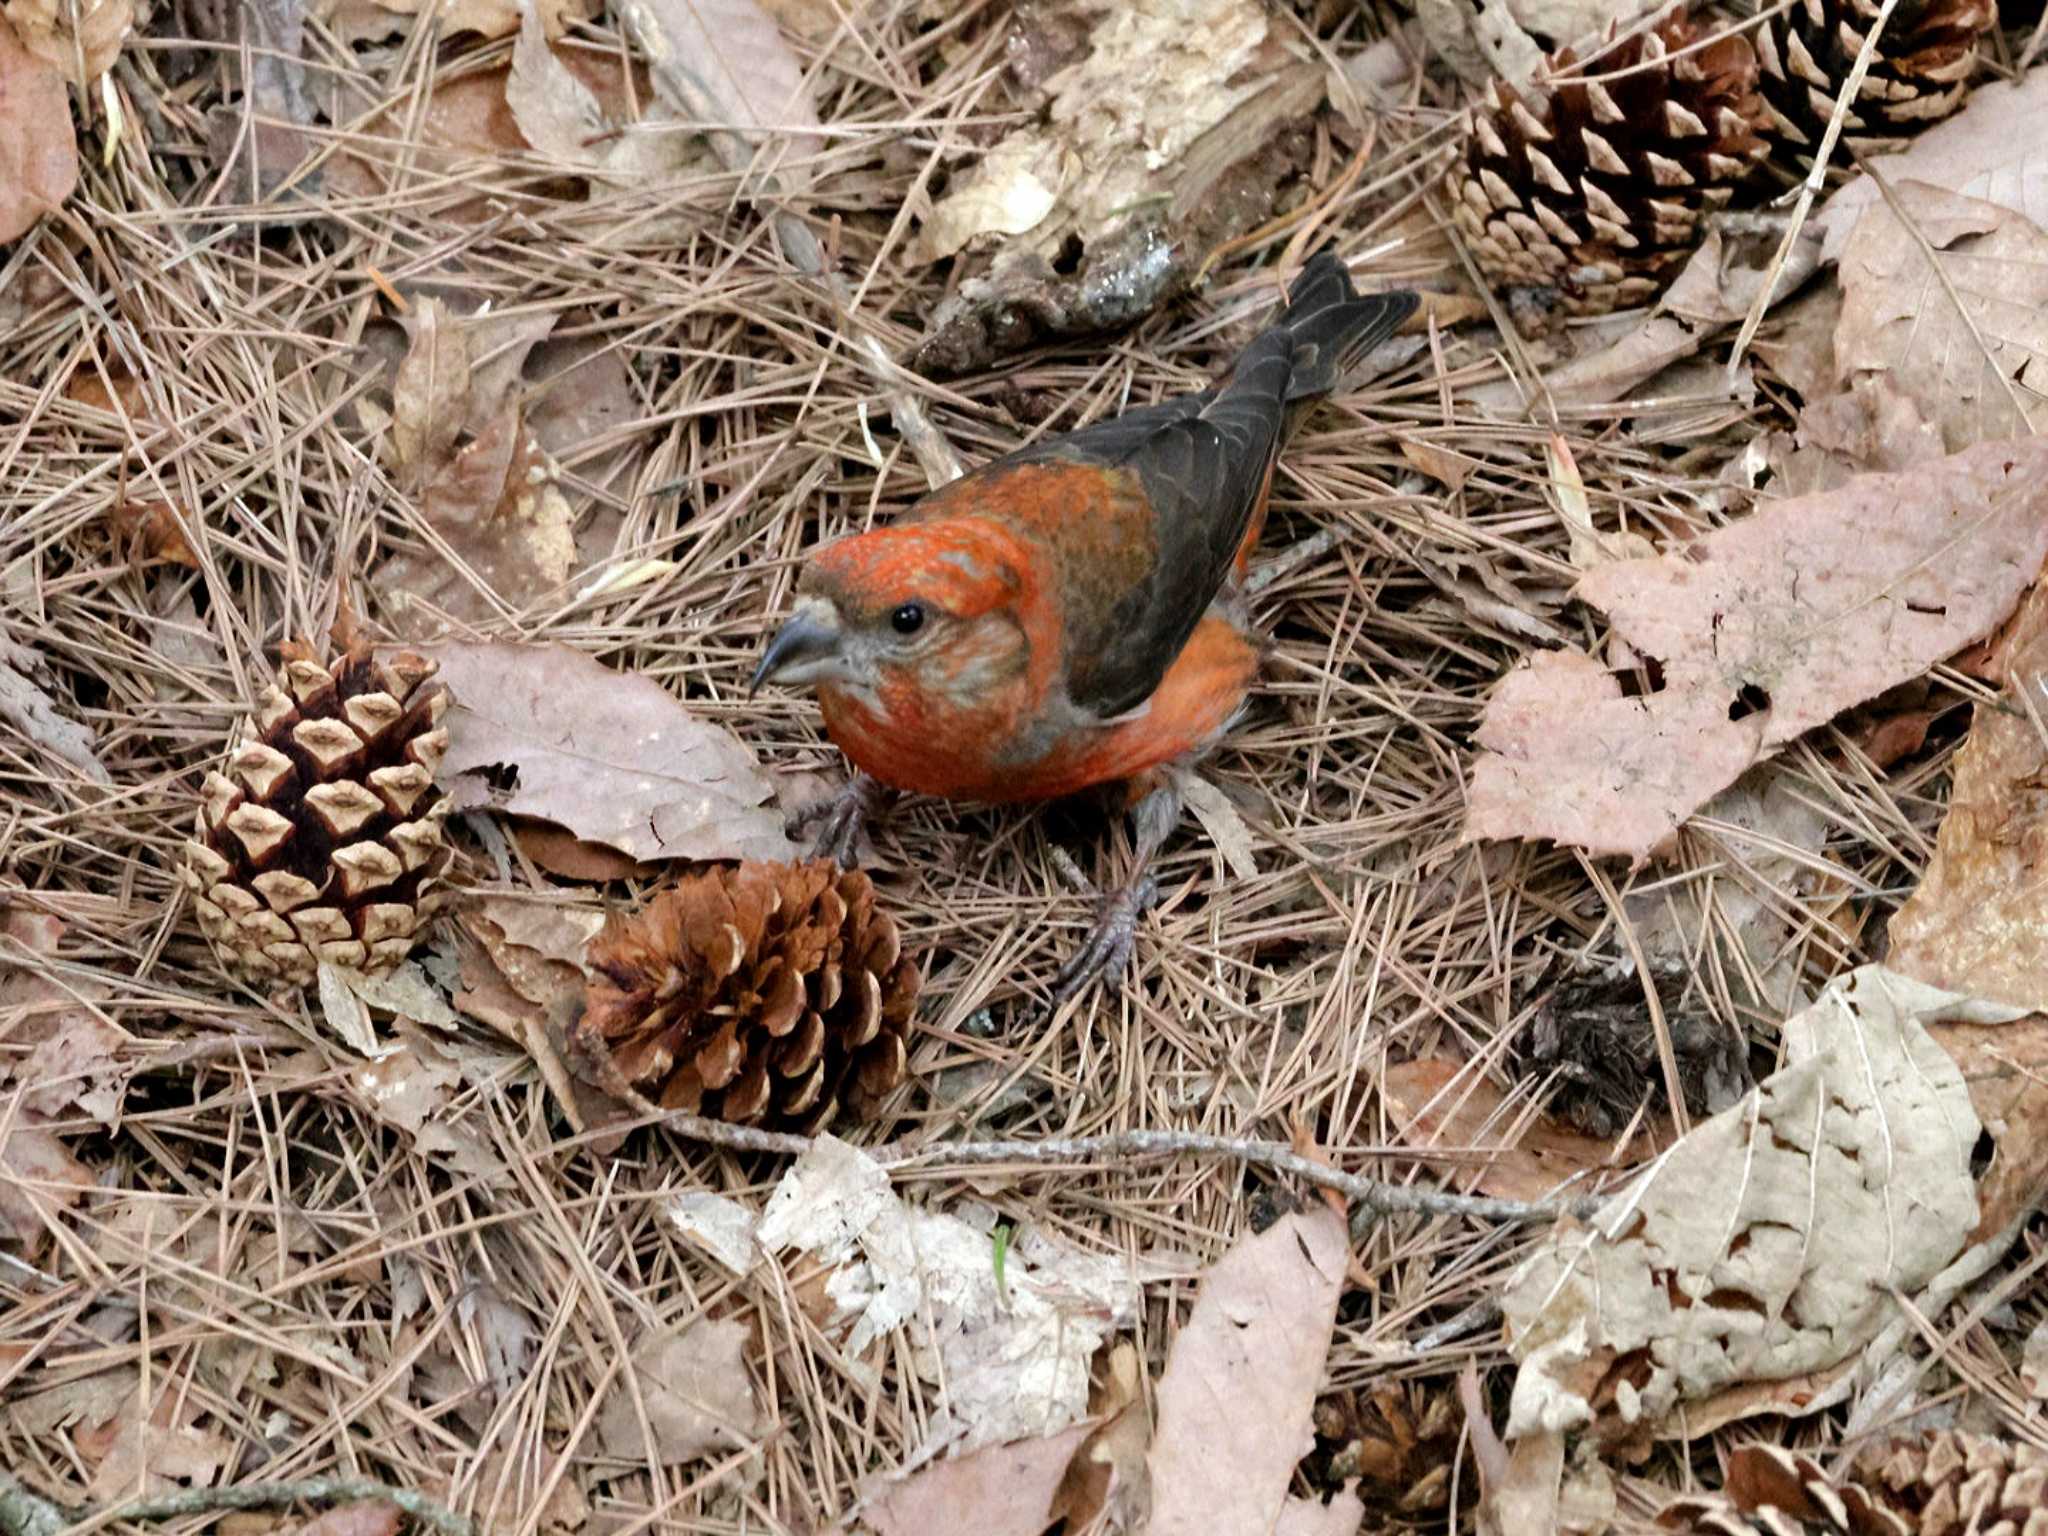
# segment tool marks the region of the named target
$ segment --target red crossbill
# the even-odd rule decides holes
[[[1243,609],[1242,578],[1262,527],[1277,457],[1295,419],[1417,306],[1412,292],[1358,296],[1341,261],[1327,250],[1308,261],[1282,313],[1211,387],[1032,445],[988,464],[929,495],[890,526],[825,544],[804,565],[795,609],[770,642],[753,679],[815,687],[829,735],[864,775],[888,787],[973,802],[1039,802],[1112,782],[1130,786],[1139,862],[1130,882],[1108,899],[1091,939],[1054,985],[1056,1000],[1128,962],[1135,921],[1154,893],[1145,867],[1180,819],[1174,772],[1209,749],[1240,711],[1261,659]],[[874,806],[877,788],[857,777],[820,845],[848,861],[859,816]]]

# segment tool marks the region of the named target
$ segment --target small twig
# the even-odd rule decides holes
[[[1317,1186],[1337,1190],[1358,1205],[1355,1221],[1394,1213],[1532,1222],[1593,1213],[1600,1201],[1590,1197],[1546,1202],[1532,1202],[1415,1188],[1348,1173],[1300,1155],[1282,1142],[1247,1140],[1187,1131],[1134,1130],[1089,1137],[942,1142],[913,1147],[897,1142],[872,1149],[870,1155],[885,1168],[898,1169],[915,1164],[1016,1162],[1042,1164],[1191,1154],[1232,1158],[1291,1174]],[[738,1150],[800,1155],[814,1147],[813,1138],[740,1126],[691,1114],[673,1113],[660,1116],[658,1122],[691,1139]]]
[[[370,1499],[391,1503],[409,1516],[453,1536],[474,1536],[473,1523],[421,1494],[368,1478],[337,1476],[188,1489],[171,1494],[134,1500],[85,1517],[74,1517],[58,1505],[31,1492],[12,1475],[0,1469],[0,1532],[7,1536],[54,1536],[94,1529],[116,1522],[171,1519],[197,1513],[279,1507],[300,1503],[339,1503]]]

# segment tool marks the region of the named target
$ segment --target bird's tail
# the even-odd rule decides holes
[[[1341,259],[1327,247],[1311,258],[1290,291],[1286,312],[1276,323],[1294,342],[1293,367],[1285,397],[1290,404],[1332,392],[1348,369],[1393,332],[1418,306],[1418,296],[1410,290],[1359,296]]]

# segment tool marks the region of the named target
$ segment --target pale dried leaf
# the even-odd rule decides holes
[[[461,1173],[488,1178],[503,1173],[503,1162],[465,1126],[453,1118],[452,1100],[463,1081],[459,1066],[438,1052],[416,1031],[405,1041],[381,1046],[376,1058],[353,1068],[348,1076],[365,1102],[385,1121],[409,1134],[421,1155]]]
[[[1398,439],[1401,454],[1412,466],[1454,491],[1461,489],[1467,479],[1482,466],[1480,461],[1446,449],[1426,439],[1404,436]]]
[[[1095,1427],[1085,1420],[1051,1436],[985,1447],[923,1468],[873,1498],[862,1511],[862,1519],[881,1536],[928,1536],[941,1532],[973,1533],[977,1536],[1040,1536],[1052,1522],[1051,1503],[1071,1460]]]
[[[75,1107],[104,1124],[112,1124],[118,1115],[132,1065],[126,1058],[132,1037],[93,1008],[108,992],[106,984],[90,979],[52,976],[37,957],[54,955],[65,929],[60,918],[0,899],[0,1036],[17,1051],[27,1048],[27,1056],[0,1070],[0,1081],[12,1075],[14,1102],[36,1114],[58,1119]]]
[[[2048,235],[2020,214],[1915,181],[1895,186],[1896,205],[1874,205],[1860,218],[1841,252],[1839,278],[1844,300],[1834,346],[1841,383],[1852,386],[1869,375],[1880,375],[1940,428],[1943,442],[1951,451],[1990,439],[2024,436],[2048,423]]]
[[[1901,153],[1872,157],[1870,167],[1895,187],[1903,181],[1918,181],[2013,210],[2041,225],[2048,225],[2048,151],[2038,130],[2048,111],[2048,73],[2032,69],[2017,81],[1989,80],[1975,89],[1961,112],[1915,136]],[[1835,261],[1863,213],[1884,201],[1870,175],[1854,177],[1825,203],[1811,223],[1826,237],[1824,260]]]
[[[63,76],[55,65],[26,50],[5,18],[0,16],[0,245],[23,236],[43,215],[61,205],[75,188],[79,169],[75,136]]]
[[[693,165],[699,159],[701,140],[683,124],[659,109],[645,113],[637,125],[616,119],[596,92],[571,67],[569,54],[548,44],[537,10],[528,0],[504,96],[522,135],[536,152],[576,171],[640,189]]]
[[[375,1059],[388,1047],[378,1040],[366,1004],[349,985],[340,968],[322,961],[316,973],[316,990],[323,1017],[329,1029],[345,1044],[359,1055]]]
[[[0,12],[11,25],[22,47],[55,69],[72,84],[82,89],[94,87],[114,62],[134,26],[134,0],[74,0],[37,0],[4,0]],[[0,110],[0,126],[12,119],[12,110]],[[62,110],[67,124],[69,119],[68,100]],[[82,56],[83,74],[78,73]]]
[[[414,1022],[448,1030],[457,1027],[458,1019],[447,1000],[416,962],[407,961],[385,974],[372,976],[352,967],[323,967],[323,975],[330,970],[363,1004]]]
[[[111,785],[111,777],[96,756],[91,731],[60,714],[54,700],[32,679],[44,669],[39,654],[10,640],[4,629],[0,629],[0,721],[20,732],[28,741],[76,771],[79,776],[93,784]]]
[[[455,698],[447,720],[451,741],[441,776],[464,806],[482,805],[558,823],[586,839],[641,859],[792,858],[795,850],[783,833],[780,816],[765,808],[773,789],[748,750],[725,729],[703,722],[652,679],[614,671],[567,647],[453,643],[426,647]],[[476,776],[485,770],[514,770],[516,783],[500,798]]]
[[[80,1201],[95,1185],[91,1170],[74,1156],[64,1141],[44,1127],[45,1117],[25,1108],[15,1111],[0,1128],[0,1184],[0,1239],[19,1243],[32,1252],[41,1247],[52,1217]]]
[[[508,1301],[493,1282],[473,1273],[457,1308],[463,1323],[475,1328],[482,1346],[484,1365],[500,1402],[513,1398],[526,1383],[539,1342],[532,1320],[526,1311]]]
[[[495,38],[509,34],[520,27],[522,0],[406,0],[315,0],[312,14],[330,25],[346,44],[381,40],[410,30],[410,19],[430,9],[443,36],[472,32]],[[588,19],[598,13],[598,0],[532,0],[549,39],[560,37],[572,21]]]
[[[743,1358],[749,1327],[738,1320],[701,1318],[682,1329],[638,1340],[629,1351],[627,1364],[646,1410],[645,1430],[630,1387],[623,1378],[616,1378],[597,1420],[597,1442],[603,1454],[633,1461],[672,1465],[693,1461],[713,1451],[741,1449],[764,1434],[770,1426],[760,1406]]]
[[[2024,1344],[2019,1372],[2021,1381],[2029,1396],[2037,1400],[2048,1399],[2048,1317],[2034,1325]]]
[[[769,1253],[797,1248],[833,1266],[824,1290],[833,1310],[826,1326],[845,1335],[845,1351],[854,1357],[896,1329],[906,1332],[919,1373],[946,1386],[946,1406],[931,1426],[927,1448],[980,1445],[1052,1434],[1080,1420],[1086,1413],[1090,1362],[1105,1336],[1134,1319],[1139,1289],[1123,1260],[1085,1255],[1032,1236],[1010,1247],[998,1287],[992,1234],[953,1215],[909,1206],[895,1197],[886,1171],[862,1152],[826,1134],[784,1175],[763,1213],[756,1240]]]
[[[1190,1319],[1174,1341],[1156,1395],[1157,1430],[1149,1460],[1153,1493],[1151,1536],[1206,1536],[1213,1531],[1269,1531],[1283,1513],[1295,1467],[1313,1444],[1312,1413],[1334,1325],[1337,1300],[1349,1262],[1349,1237],[1342,1217],[1319,1201],[1239,1243],[1204,1276]]]
[[[1655,548],[1645,536],[1624,530],[1606,534],[1595,528],[1589,497],[1570,447],[1563,437],[1553,433],[1546,442],[1546,456],[1549,468],[1551,500],[1569,534],[1571,564],[1584,571],[1617,560],[1654,556]]]
[[[733,1275],[743,1277],[751,1271],[763,1256],[754,1234],[759,1218],[754,1211],[734,1200],[706,1191],[691,1191],[675,1196],[666,1209],[671,1222],[685,1237]]]
[[[397,1536],[406,1518],[396,1505],[387,1500],[359,1500],[337,1505],[292,1528],[288,1536]]]
[[[404,319],[411,343],[394,380],[393,440],[399,464],[424,478],[445,462],[468,417],[471,369],[469,331],[451,318],[441,300],[423,296]]]
[[[1380,1085],[1402,1140],[1412,1145],[1439,1150],[1479,1149],[1481,1155],[1475,1187],[1490,1196],[1531,1200],[1547,1199],[1568,1183],[1575,1191],[1588,1192],[1610,1185],[1615,1176],[1669,1146],[1672,1132],[1668,1120],[1660,1121],[1625,1147],[1572,1129],[1539,1112],[1530,1117],[1527,1104],[1512,1108],[1498,1087],[1468,1064],[1434,1057],[1389,1064]],[[1462,1159],[1445,1171],[1462,1175],[1468,1165]]]
[[[89,1484],[88,1495],[95,1503],[111,1503],[172,1490],[182,1484],[210,1486],[232,1462],[236,1451],[226,1437],[196,1423],[204,1409],[196,1394],[185,1393],[172,1384],[161,1387],[154,1413],[145,1414],[140,1388],[122,1403],[110,1432],[110,1443]]]
[[[1246,880],[1255,879],[1258,873],[1251,831],[1236,807],[1219,787],[1191,771],[1179,777],[1180,789],[1186,804],[1200,822],[1225,864],[1236,878]]]
[[[1928,1023],[1989,1017],[1983,1006],[1868,965],[1834,981],[1816,1003],[1784,1024],[1785,1066],[1737,1105],[1700,1124],[1633,1184],[1608,1199],[1587,1226],[1563,1221],[1511,1278],[1502,1300],[1517,1363],[1509,1438],[1568,1431],[1602,1418],[1678,1432],[1689,1422],[1677,1411],[1745,1383],[1809,1375],[1855,1359],[1898,1314],[1895,1294],[1916,1292],[1955,1258],[1978,1220],[1970,1160],[1979,1125],[1960,1071],[1928,1034]],[[1647,1377],[1608,1377],[1606,1365],[1634,1351]],[[1800,1411],[1819,1411],[1840,1395],[1818,1392]],[[1882,1361],[1865,1355],[1857,1369],[1871,1371]]]
[[[1352,1487],[1348,1486],[1334,1493],[1327,1503],[1291,1496],[1286,1499],[1272,1528],[1272,1536],[1358,1536],[1365,1514],[1365,1506]]]
[[[724,130],[713,136],[727,165],[737,170],[751,165],[759,146],[771,136],[783,142],[767,150],[765,167],[787,177],[802,170],[791,162],[816,152],[818,116],[803,66],[756,0],[624,0],[619,12],[648,61],[657,92],[688,121]]]
[[[1919,887],[1889,924],[1889,965],[1931,984],[2038,1009],[2048,1009],[2048,836],[2048,644],[2048,588],[2036,587],[2026,603],[2007,652],[2005,694],[1996,704],[1977,706],[1969,737],[1955,756],[1948,811],[1937,834],[1936,850]]]
[[[1675,553],[1598,567],[1580,580],[1578,595],[1609,613],[1617,636],[1664,667],[1662,689],[1625,699],[1619,679],[1581,652],[1541,652],[1505,679],[1486,709],[1468,804],[1466,837],[1545,837],[1600,853],[1644,859],[1708,798],[1735,780],[1762,753],[1911,677],[1994,629],[2011,610],[2048,550],[2048,439],[1985,444],[1900,473],[1862,475],[1840,489],[1776,503]]]

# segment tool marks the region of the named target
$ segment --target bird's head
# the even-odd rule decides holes
[[[874,705],[915,693],[952,696],[965,702],[1025,669],[1028,641],[1018,610],[1026,561],[1013,536],[975,518],[960,518],[897,526],[839,539],[813,553],[800,576],[796,608],[771,640],[752,678],[752,689],[770,681],[842,691]]]

